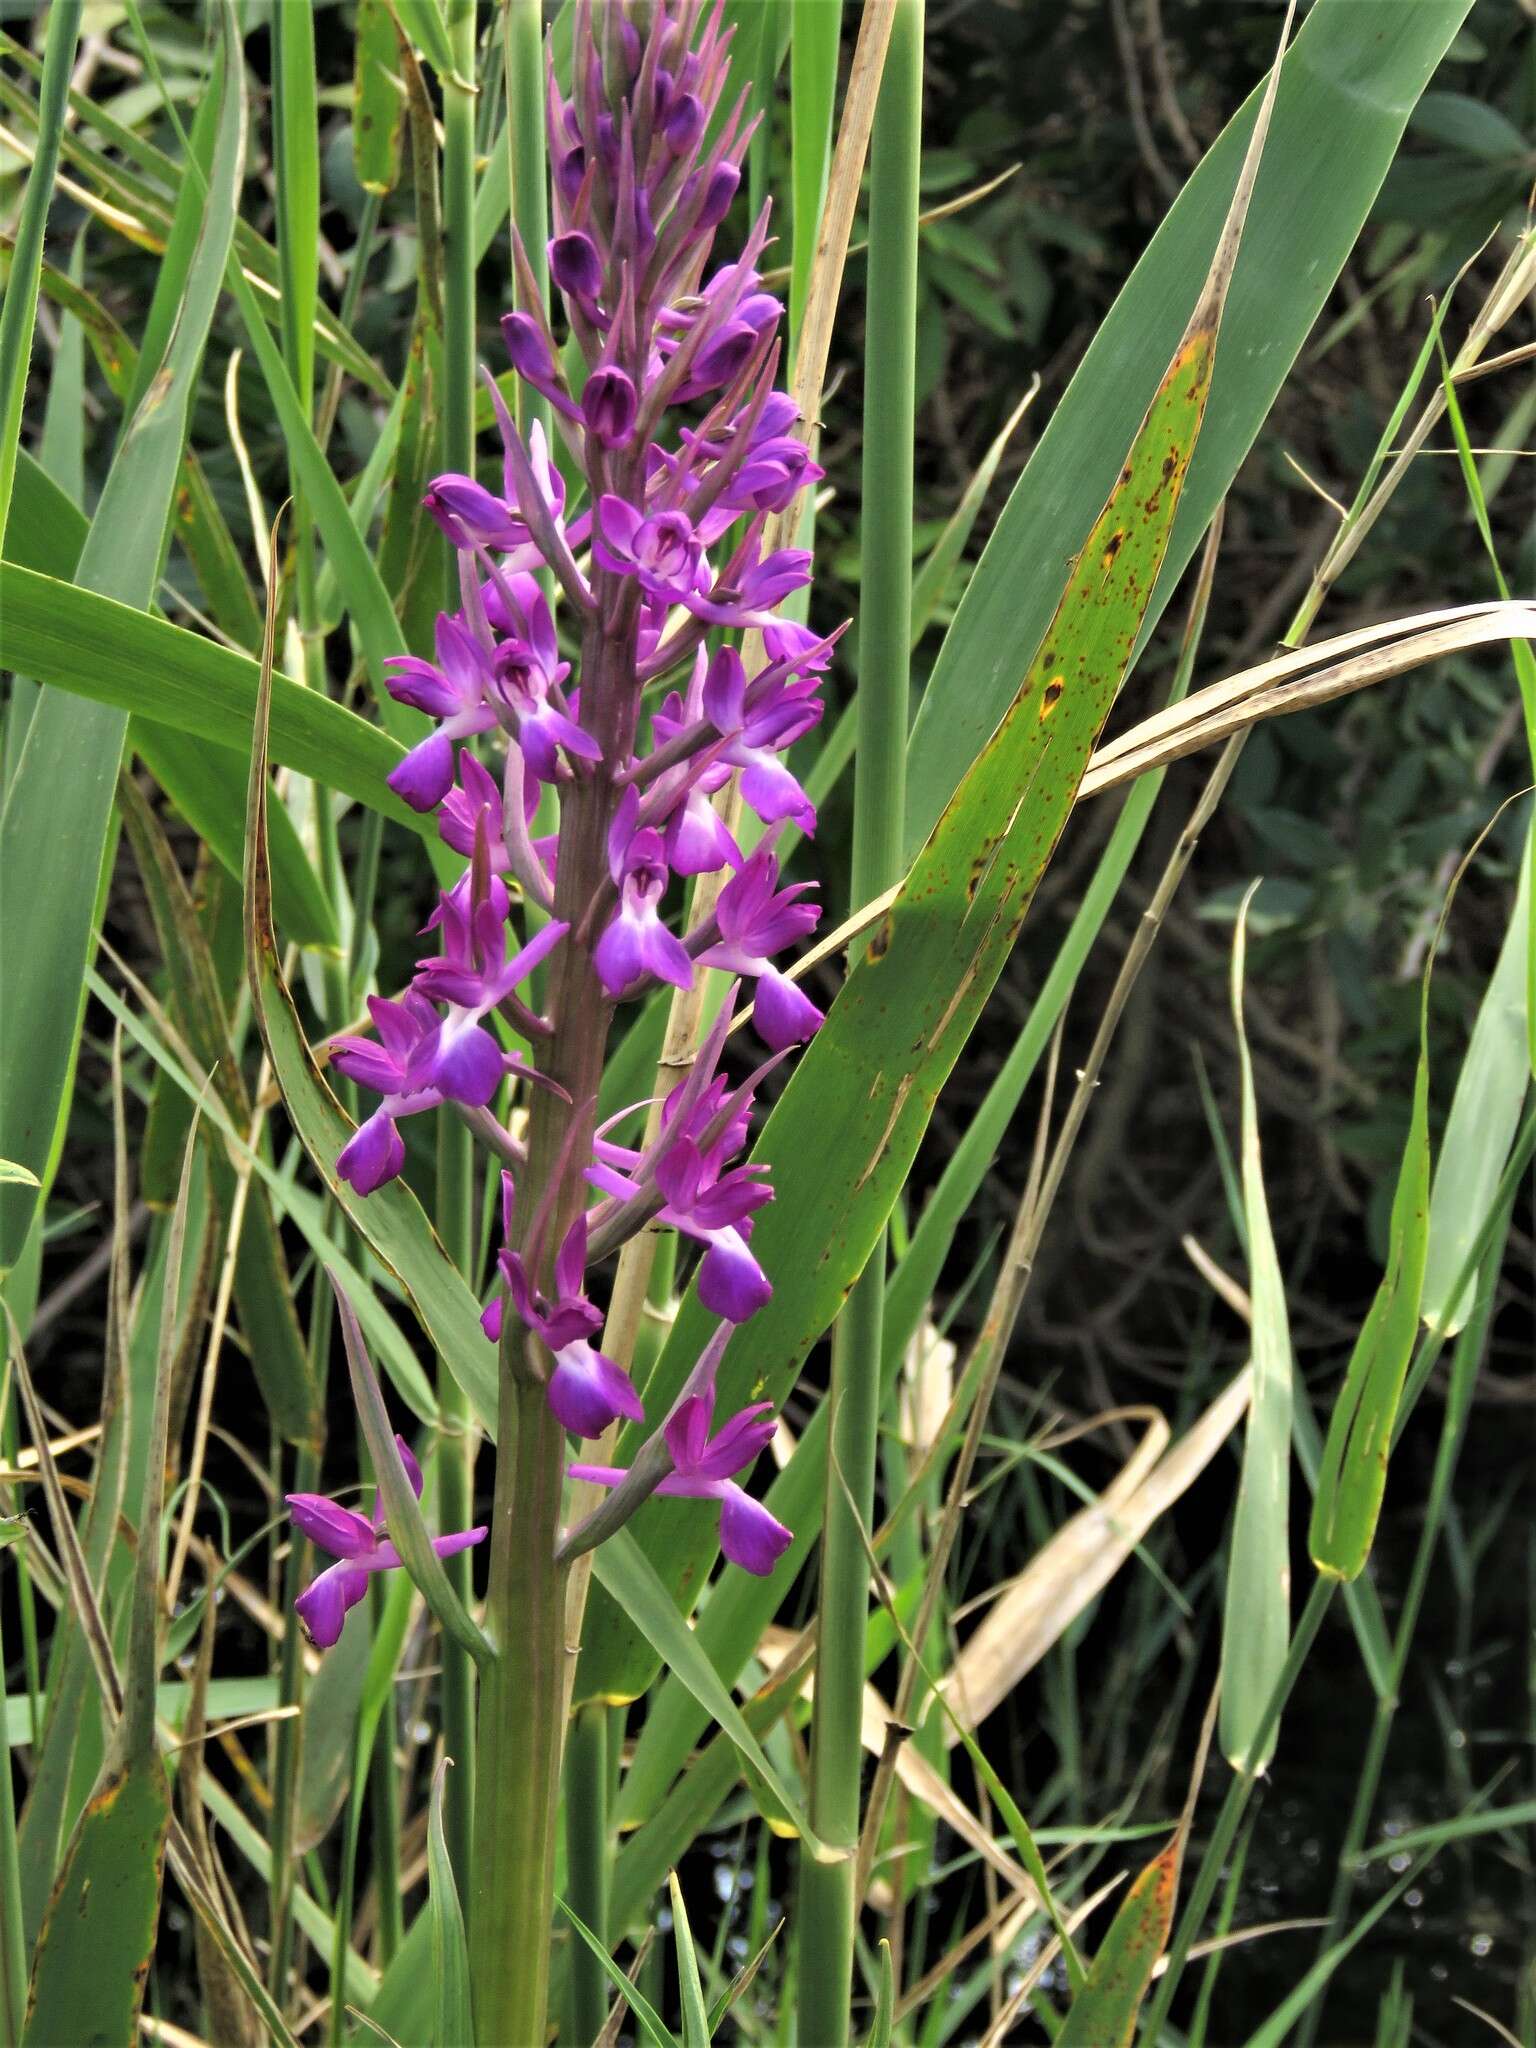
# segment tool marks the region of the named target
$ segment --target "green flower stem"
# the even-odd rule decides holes
[[[545,2037],[557,1817],[568,1658],[565,1618],[567,1569],[555,1563],[565,1459],[565,1436],[547,1401],[547,1360],[513,1315],[506,1316],[501,1349],[497,1475],[491,1525],[487,1628],[494,1652],[483,1668],[477,1756],[476,1855],[469,1888],[471,1963],[477,2031],[485,2043],[539,2044]],[[569,942],[557,948],[549,964],[547,1007],[555,1025],[543,1069],[560,1092],[538,1089],[530,1104],[527,1168],[521,1177],[512,1248],[531,1256],[530,1225],[548,1196],[549,1227],[543,1243],[544,1277],[569,1224],[585,1203],[583,1168],[588,1157],[612,1009],[584,947]],[[594,734],[608,759],[620,758],[633,742],[636,623],[633,608],[616,618],[605,578],[598,578],[598,606],[583,637],[580,675],[595,711]],[[562,810],[554,915],[575,924],[606,872],[606,842],[615,798],[611,786],[595,778],[569,786]]]
[[[474,238],[475,101],[471,91],[451,78],[443,81],[444,451],[445,468],[473,474],[476,363]],[[460,1896],[466,1899],[473,1845],[475,1780],[475,1669],[467,1649],[444,1636],[442,1704],[444,1749],[455,1765],[446,1778],[443,1806],[445,1840]],[[455,1117],[438,1116],[436,1225],[444,1246],[472,1287],[476,1284],[473,1137]],[[456,1376],[440,1358],[436,1378],[440,1433],[434,1467],[440,1528],[457,1530],[473,1523],[472,1480],[473,1437],[467,1399]],[[447,23],[455,70],[459,80],[472,81],[475,73],[476,11],[474,0],[453,0]],[[467,1550],[443,1561],[450,1585],[467,1610],[473,1602],[473,1560]],[[446,604],[451,611],[457,603],[457,566],[449,559]]]
[[[395,1713],[390,1699],[377,1720],[369,1766],[369,1789],[372,1826],[372,1874],[377,1893],[377,1962],[382,1971],[388,1968],[405,1938],[401,1878],[400,1778],[395,1753]],[[370,1610],[375,1636],[383,1619],[386,1594],[384,1575],[375,1574],[369,1592]]]
[[[608,1708],[590,1702],[577,1710],[571,1728],[565,1767],[566,1860],[568,1901],[590,1931],[606,1946],[608,1942],[609,1847],[607,1834],[608,1788]],[[594,1953],[584,1943],[573,1945],[570,1962],[571,2008],[574,2041],[582,2043],[593,2041],[603,2029],[610,1995],[607,1977]]]
[[[923,38],[923,0],[898,0],[871,141],[868,303],[879,312],[867,325],[863,486],[864,527],[852,889],[856,904],[879,893],[900,877],[909,691],[917,232]],[[858,1906],[854,1854],[859,1837],[862,1697],[868,1605],[867,1531],[872,1524],[880,1399],[885,1252],[883,1242],[872,1255],[839,1320],[833,1343],[830,1438],[818,1622],[817,1678],[811,1752],[810,1819],[823,1841],[849,1853],[839,1864],[800,1863],[799,2039],[808,2044],[847,2041]]]

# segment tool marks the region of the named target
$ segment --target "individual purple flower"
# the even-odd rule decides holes
[[[386,664],[388,688],[394,697],[440,721],[436,731],[410,751],[387,777],[388,784],[410,807],[423,812],[433,809],[446,796],[454,781],[454,741],[492,728],[498,719],[485,694],[493,678],[487,652],[461,622],[447,614],[439,614],[436,626],[436,665],[412,656],[391,657]]]
[[[516,372],[564,415],[575,421],[582,417],[567,391],[548,337],[537,321],[527,313],[519,311],[503,315],[501,324],[508,355]]]
[[[488,871],[478,892],[474,868],[443,897],[428,926],[442,932],[442,955],[419,963],[415,988],[428,999],[449,1004],[449,1015],[413,1051],[407,1077],[419,1085],[438,1088],[444,1097],[473,1108],[490,1103],[508,1069],[508,1057],[481,1020],[501,1004],[514,1004],[516,988],[549,954],[570,928],[565,922],[551,921],[525,946],[509,956],[507,918],[509,905],[504,884]]]
[[[737,1325],[750,1319],[772,1297],[772,1286],[749,1246],[752,1213],[772,1198],[772,1190],[755,1167],[742,1167],[720,1172],[715,1151],[703,1153],[691,1137],[682,1137],[667,1147],[655,1163],[655,1183],[667,1200],[657,1219],[706,1246],[697,1277],[699,1296],[705,1307]]]
[[[638,409],[638,399],[633,381],[625,371],[612,364],[594,369],[583,388],[580,407],[586,425],[600,445],[609,450],[625,447],[633,437]]]
[[[332,1647],[341,1635],[347,1612],[365,1596],[371,1573],[400,1568],[403,1562],[388,1537],[380,1491],[371,1520],[322,1496],[300,1493],[285,1496],[296,1526],[317,1547],[339,1561],[323,1570],[295,1601],[295,1610],[309,1639],[318,1648]],[[485,1526],[432,1538],[432,1548],[441,1559],[479,1544],[488,1533]],[[403,1468],[418,1500],[424,1483],[418,1462],[403,1438],[394,1438]]]
[[[778,890],[778,861],[765,847],[756,851],[722,890],[715,914],[721,938],[698,955],[699,964],[718,967],[758,981],[752,1017],[761,1037],[775,1052],[810,1038],[823,1022],[823,1012],[774,966],[769,956],[807,935],[819,923],[820,907],[796,900],[813,884],[798,884]]]
[[[719,758],[741,770],[741,795],[765,824],[791,818],[806,834],[814,833],[817,814],[801,786],[779,754],[820,720],[823,708],[813,679],[794,680],[786,677],[773,687],[771,671],[755,680],[750,696],[744,666],[737,650],[725,647],[711,661],[702,692],[703,711],[727,743]]]
[[[602,746],[565,711],[560,688],[571,667],[561,660],[552,616],[543,594],[534,586],[518,608],[513,637],[499,644],[493,662],[495,677],[493,693],[506,710],[527,767],[537,780],[547,783],[568,779],[571,772],[560,752],[591,762],[601,758]]]
[[[419,1080],[414,1062],[419,1046],[436,1032],[439,1021],[430,1001],[411,990],[399,1001],[370,996],[368,1006],[379,1040],[345,1036],[330,1041],[330,1063],[341,1073],[384,1098],[378,1109],[362,1124],[338,1157],[337,1170],[359,1195],[367,1195],[399,1174],[404,1165],[405,1149],[395,1125],[400,1118],[439,1106],[443,1098],[440,1088]]]
[[[732,1095],[724,1075],[708,1077],[724,1041],[721,1029],[735,995],[733,989],[689,1079],[673,1090],[663,1108],[661,1133],[645,1155],[625,1150],[599,1135],[586,1179],[621,1205],[644,1202],[647,1213],[706,1246],[698,1277],[700,1298],[713,1312],[736,1324],[746,1322],[771,1297],[772,1287],[750,1248],[753,1213],[774,1197],[765,1166],[727,1167],[745,1142],[753,1090],[767,1065]]]
[[[616,495],[604,494],[599,502],[597,520],[593,530],[593,553],[603,567],[615,573],[635,575],[647,594],[676,604],[691,598],[704,550],[688,517],[680,511],[661,511],[649,516]]]
[[[497,1260],[514,1313],[527,1329],[539,1337],[555,1359],[546,1391],[550,1406],[563,1427],[582,1437],[595,1438],[620,1417],[643,1422],[645,1412],[627,1373],[588,1341],[601,1325],[602,1315],[584,1295],[587,1237],[586,1217],[582,1214],[571,1224],[555,1260],[553,1297],[542,1292],[521,1253],[504,1248]],[[493,1299],[482,1315],[482,1326],[492,1341],[499,1341],[505,1312],[500,1297]],[[503,1229],[511,1232],[514,1192],[511,1174],[503,1173]]]
[[[662,924],[658,909],[669,879],[662,836],[652,828],[634,829],[639,806],[638,791],[629,789],[616,812],[609,837],[610,874],[620,893],[619,905],[593,951],[593,964],[608,994],[621,998],[650,975],[683,988],[692,987],[693,967],[683,944]]]
[[[772,1438],[771,1403],[760,1403],[738,1412],[711,1438],[709,1433],[716,1396],[712,1380],[702,1391],[681,1401],[665,1426],[664,1437],[675,1468],[654,1490],[662,1496],[720,1501],[720,1545],[727,1559],[756,1576],[768,1576],[793,1540],[792,1532],[738,1484],[735,1475],[749,1467]],[[567,1468],[571,1477],[611,1488],[626,1476],[620,1468],[576,1463]]]
[[[550,274],[558,288],[569,297],[595,305],[603,285],[603,264],[596,245],[588,234],[579,230],[570,230],[551,239],[547,245]]]
[[[514,746],[507,749],[506,787],[503,791],[469,748],[460,750],[458,787],[450,792],[439,809],[439,833],[444,842],[467,859],[475,855],[477,835],[483,830],[486,862],[492,875],[515,874],[525,889],[545,910],[551,907],[552,893],[549,875],[528,833],[538,808],[540,783],[523,773],[522,751]]]
[[[754,563],[744,559],[734,559],[716,581],[704,590],[694,589],[683,601],[695,616],[709,623],[737,629],[763,628],[774,623],[774,609],[786,596],[810,582],[811,556],[808,550],[786,547]]]

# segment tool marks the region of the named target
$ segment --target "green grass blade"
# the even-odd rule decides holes
[[[88,882],[102,867],[126,723],[124,713],[49,694],[33,714],[20,767],[0,821],[0,872],[9,966],[0,995],[0,1035],[7,1053],[0,1079],[0,1152],[44,1175],[72,1066],[75,1036],[58,1022],[75,1011],[93,934],[94,896]],[[113,463],[77,569],[78,581],[101,594],[142,610],[155,590],[192,398],[233,229],[243,168],[245,129],[244,77],[233,14],[227,7],[222,15],[227,59],[210,193],[162,381],[129,421]],[[0,1273],[18,1257],[36,1204],[29,1189],[0,1188]]]
[[[1238,1772],[1256,1777],[1273,1755],[1277,1724],[1272,1723],[1261,1749],[1255,1740],[1286,1661],[1290,1611],[1289,1512],[1292,1354],[1284,1290],[1265,1197],[1253,1071],[1242,1014],[1247,914],[1255,883],[1240,908],[1234,937],[1231,974],[1232,1004],[1241,1073],[1242,1124],[1240,1158],[1252,1306],[1253,1385],[1232,1534],[1222,1635],[1220,1733],[1221,1749]]]
[[[453,75],[453,54],[441,0],[393,0],[394,11],[403,31],[417,50],[445,80]]]
[[[659,1575],[627,1527],[615,1533],[593,1553],[595,1577],[632,1618],[645,1640],[708,1712],[739,1753],[746,1765],[761,1777],[813,1856],[823,1860],[832,1856],[816,1836],[796,1800],[745,1721],[743,1715],[681,1615]]]
[[[918,188],[921,144],[924,31],[924,0],[897,0],[871,135],[869,288],[882,313],[866,336],[859,680],[850,892],[856,904],[883,893],[900,880],[910,676]],[[817,1673],[810,1755],[810,1810],[826,1840],[853,1852],[859,1840],[863,1755],[861,1735],[869,1582],[866,1548],[873,1519],[881,1406],[879,1360],[887,1249],[882,1232],[873,1244],[834,1332],[829,1392],[830,1450],[823,1507],[817,1623]],[[846,2036],[859,1910],[853,1854],[838,1864],[802,1860],[799,1891],[798,2030],[805,2041]],[[810,243],[824,188],[841,9],[828,5],[791,13],[797,260]]]
[[[1224,364],[1201,450],[1140,634],[1150,630],[1236,473],[1349,254],[1397,148],[1412,107],[1468,12],[1469,0],[1318,0],[1285,61],[1265,161],[1232,287]],[[1008,502],[945,639],[913,732],[907,844],[919,845],[1016,692],[1019,649],[1036,645],[1058,595],[1055,567],[1086,536],[1172,349],[1215,242],[1258,106],[1256,91],[1194,172],[1105,319]]]
[[[163,363],[175,331],[188,274],[196,252],[208,182],[212,172],[220,100],[227,57],[220,48],[192,127],[184,169],[171,189],[177,193],[140,343],[131,370],[123,402],[125,417],[131,417],[140,406]],[[131,13],[141,51],[146,47],[136,8]]]
[[[894,1972],[889,1940],[882,1937],[879,1944],[879,1979],[877,1988],[876,2009],[867,2048],[891,2048],[894,2008]]]
[[[38,1936],[24,2040],[41,2048],[65,2042],[134,2040],[158,1921],[165,1843],[171,1820],[170,1794],[156,1736],[159,1540],[173,1375],[177,1354],[180,1278],[196,1139],[189,1135],[170,1235],[148,1440],[147,1485],[138,1525],[123,1705],[102,1775],[77,1827]]]
[[[62,114],[80,28],[84,0],[59,0],[50,13],[38,107],[39,145],[23,199],[4,302],[0,309],[0,546],[5,541],[31,351],[46,225],[63,128]]]
[[[242,777],[247,767],[260,674],[258,661],[168,622],[30,568],[0,563],[0,663],[92,703],[138,715],[141,732],[160,725],[172,735],[225,749]],[[368,721],[279,674],[273,678],[271,748],[273,760],[378,810],[394,822],[422,831],[422,821],[387,790],[383,780],[403,756],[402,746]],[[37,501],[24,481],[17,496]]]
[[[432,1934],[432,1966],[436,1989],[436,2016],[432,2039],[434,2048],[474,2048],[469,1965],[464,1923],[443,1826],[443,1780],[453,1761],[445,1756],[434,1771],[429,1811],[428,1842],[429,1909]]]
[[[254,1111],[233,1049],[215,967],[189,891],[158,818],[130,775],[120,777],[119,806],[143,884],[170,985],[172,1015],[200,1073],[208,1074],[231,1122],[248,1134]],[[235,1271],[235,1297],[254,1372],[274,1424],[291,1443],[319,1443],[323,1437],[323,1419],[303,1337],[292,1305],[293,1287],[267,1195],[259,1182],[248,1191]],[[236,1173],[219,1145],[210,1149],[209,1164],[215,1198],[226,1223],[234,1211]]]
[[[307,413],[257,304],[253,290],[236,262],[229,265],[228,280],[262,371],[287,449],[294,478],[302,487],[333,567],[359,643],[385,731],[410,744],[426,730],[424,716],[396,702],[386,688],[384,662],[399,650],[400,631],[390,596],[374,561],[353,522],[347,500],[316,438]]]
[[[1536,1799],[1527,1799],[1503,1808],[1465,1813],[1396,1834],[1361,1853],[1361,1864],[1382,1861],[1405,1852],[1411,1854],[1485,1833],[1509,1831],[1515,1835],[1536,1826]]]
[[[272,109],[281,324],[285,357],[306,415],[313,405],[314,333],[318,301],[318,252],[320,176],[317,122],[314,16],[310,6],[279,6],[273,13],[274,87]]]
[[[1371,1549],[1385,1491],[1387,1464],[1397,1411],[1417,1335],[1429,1232],[1430,1174],[1428,1016],[1428,968],[1426,964],[1420,1043],[1410,1121],[1392,1206],[1387,1267],[1358,1338],[1336,1401],[1320,1466],[1309,1536],[1309,1549],[1316,1568],[1351,1581],[1362,1572]]]
[[[669,1892],[672,1906],[674,1943],[678,1973],[684,2048],[709,2048],[711,2032],[691,1929],[688,1922],[685,1901],[676,1875],[673,1871],[669,1876]]]
[[[678,2048],[678,2044],[655,2009],[638,1991],[605,1947],[585,1925],[563,1898],[557,1898],[556,1904],[570,1922],[581,1940],[598,1961],[624,2003],[632,2013],[645,2039],[654,2048]]]
[[[451,1587],[442,1561],[434,1551],[419,1504],[398,1453],[393,1430],[352,1303],[334,1276],[331,1282],[337,1300],[354,1402],[373,1465],[391,1539],[408,1573],[446,1633],[479,1661],[491,1653],[489,1643]]]
[[[1496,1189],[1519,1122],[1527,1075],[1527,1001],[1533,841],[1528,830],[1516,898],[1494,971],[1480,1005],[1455,1087],[1435,1168],[1430,1198],[1428,1246],[1422,1296],[1422,1317],[1430,1331],[1453,1337],[1464,1327],[1476,1295],[1477,1273],[1455,1294],[1470,1248],[1495,1203]]]
[[[820,0],[820,4],[790,8],[790,49],[792,258],[789,300],[790,334],[797,337],[802,323],[829,173],[832,123],[836,93],[842,22],[842,0]],[[754,73],[754,84],[765,96],[771,91],[772,79]]]
[[[395,79],[399,62],[398,32],[386,0],[359,0],[355,44],[352,136],[355,174],[364,191],[385,195],[392,191],[399,179],[404,125],[404,102]]]

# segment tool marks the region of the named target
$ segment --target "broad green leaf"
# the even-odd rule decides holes
[[[125,713],[47,692],[32,715],[22,758],[0,819],[0,880],[9,967],[0,990],[0,1039],[7,1051],[0,1077],[0,1153],[45,1174],[74,1057],[75,1032],[60,1022],[75,1016],[94,929],[95,879],[102,869],[126,727]],[[124,430],[79,562],[78,582],[141,610],[153,598],[190,408],[234,224],[243,164],[245,125],[244,78],[233,14],[223,11],[226,63],[211,188],[177,326],[160,377]],[[32,1190],[0,1187],[0,1273],[9,1268],[21,1251],[35,1206]]]
[[[170,1795],[158,1753],[143,1761],[115,1763],[93,1794],[74,1834],[44,1920],[35,1953],[24,2040],[29,2048],[60,2048],[60,2044],[127,2043],[136,2039],[138,2016],[156,1933],[165,1837],[170,1817]]]
[[[1170,1931],[1177,1887],[1180,1844],[1176,1841],[1140,1873],[1125,1896],[1056,2037],[1055,2048],[1128,2048],[1154,1969]]]
[[[756,1220],[753,1249],[774,1280],[774,1296],[752,1323],[749,1342],[729,1348],[720,1373],[722,1402],[784,1398],[811,1343],[831,1324],[885,1226],[941,1090],[1018,935],[1128,661],[1167,541],[1203,413],[1240,214],[1239,207],[1165,375],[1012,703],[926,842],[893,903],[856,947],[846,982],[766,1124],[752,1158],[771,1167],[776,1200]],[[609,1602],[594,1602],[587,1619],[578,1689],[580,1697],[631,1698],[649,1682],[654,1663],[624,1617]],[[697,1591],[713,1541],[671,1503],[654,1503],[648,1516],[646,1547],[672,1587]],[[650,1383],[647,1405],[659,1412],[672,1400],[706,1339],[709,1319],[691,1290]],[[837,1171],[827,1171],[827,1132],[837,1132]]]
[[[672,1595],[636,1541],[631,1527],[621,1528],[593,1552],[595,1578],[624,1609],[654,1651],[704,1707],[750,1768],[759,1774],[817,1861],[836,1860],[818,1839],[789,1790],[676,1607]]]
[[[433,1973],[436,1987],[436,2016],[432,2038],[433,2048],[474,2048],[469,1965],[464,1923],[443,1825],[443,1779],[453,1760],[444,1757],[434,1772],[430,1798],[427,1845]]]
[[[1227,1573],[1221,1659],[1220,1742],[1228,1761],[1240,1772],[1257,1776],[1271,1759],[1279,1730],[1272,1724],[1260,1752],[1253,1740],[1273,1696],[1286,1658],[1290,1625],[1289,1482],[1293,1364],[1285,1294],[1265,1197],[1253,1070],[1243,1018],[1246,921],[1256,882],[1243,900],[1234,935],[1231,976],[1232,1005],[1241,1076],[1241,1174],[1252,1308],[1252,1388]]]
[[[386,0],[359,0],[355,37],[352,139],[355,173],[362,189],[382,195],[392,191],[399,178],[405,105],[396,75],[399,62],[398,34]]]
[[[1344,265],[1398,147],[1407,117],[1469,10],[1470,0],[1317,0],[1285,60],[1265,156],[1232,285],[1223,355],[1199,452],[1139,635],[1150,632],[1245,456]],[[1001,515],[940,652],[915,726],[909,758],[908,844],[919,845],[1016,693],[1020,651],[1037,645],[1058,595],[1057,566],[1089,531],[1210,260],[1260,101],[1257,89],[1207,154],[1162,223],[1092,342]]]
[[[46,226],[63,128],[62,114],[82,16],[82,0],[63,0],[50,13],[39,101],[39,149],[25,190],[15,234],[14,254],[0,316],[0,545],[6,535],[30,357]]]
[[[0,662],[80,698],[137,715],[143,731],[159,725],[190,741],[210,742],[230,753],[243,777],[247,765],[260,669],[255,659],[153,616],[8,561],[0,565]],[[273,760],[380,811],[393,821],[424,832],[423,820],[394,797],[384,780],[403,755],[400,744],[356,714],[279,674],[273,684],[271,747]]]
[[[1532,841],[1528,833],[1514,906],[1493,974],[1480,1005],[1454,1091],[1435,1168],[1430,1199],[1428,1244],[1421,1313],[1430,1332],[1455,1337],[1465,1324],[1477,1292],[1475,1272],[1454,1301],[1452,1297],[1469,1252],[1493,1206],[1496,1191],[1518,1124],[1528,1081],[1527,991],[1531,897]]]

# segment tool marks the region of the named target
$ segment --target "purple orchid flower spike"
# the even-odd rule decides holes
[[[615,814],[608,845],[611,876],[620,893],[619,907],[594,948],[593,965],[605,989],[615,998],[623,997],[651,975],[682,988],[692,987],[693,965],[682,943],[662,924],[658,909],[669,879],[663,839],[653,828],[634,829],[639,809],[638,791],[630,787]]]
[[[401,1567],[402,1560],[387,1536],[386,1525],[378,1501],[371,1519],[322,1496],[298,1493],[285,1496],[296,1527],[320,1549],[339,1561],[322,1571],[295,1602],[295,1610],[312,1645],[328,1649],[340,1638],[347,1612],[365,1597],[371,1574]],[[431,1544],[438,1557],[448,1557],[480,1543],[489,1531],[483,1526],[434,1538]],[[396,1435],[395,1442],[409,1482],[419,1500],[423,1487],[422,1473],[406,1441]]]
[[[720,967],[758,982],[752,1017],[761,1038],[775,1052],[810,1038],[824,1020],[824,1013],[772,964],[768,956],[808,934],[820,920],[819,906],[796,901],[812,884],[799,884],[779,891],[777,859],[766,848],[759,848],[722,890],[715,913],[721,938],[697,956],[700,964]]]

